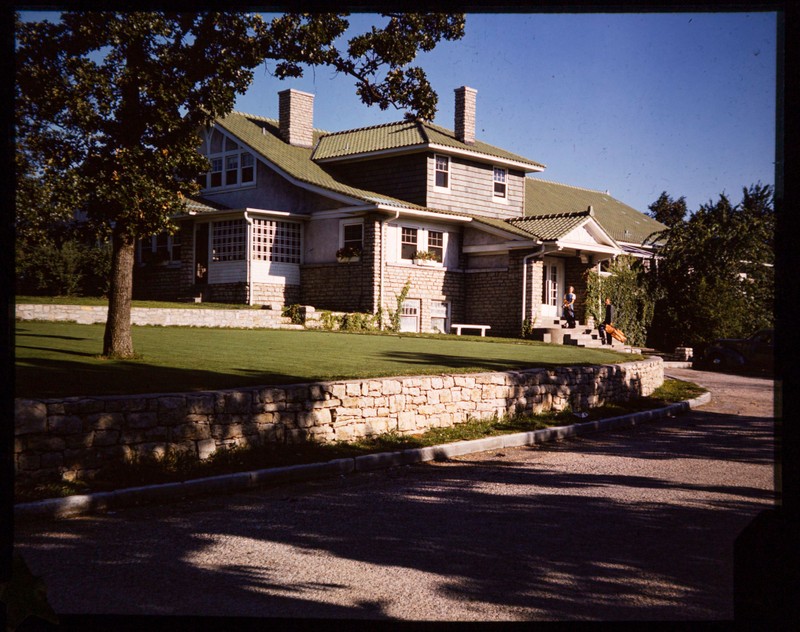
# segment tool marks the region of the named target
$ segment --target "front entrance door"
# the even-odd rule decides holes
[[[548,318],[558,318],[561,314],[561,298],[565,292],[564,285],[564,265],[562,259],[549,257],[543,257],[543,289],[541,315]]]

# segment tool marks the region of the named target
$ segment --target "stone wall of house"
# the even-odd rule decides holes
[[[208,392],[16,400],[14,458],[16,474],[20,480],[90,479],[105,465],[117,463],[133,455],[162,454],[168,449],[190,452],[204,459],[220,448],[282,442],[351,440],[391,431],[409,435],[435,427],[447,427],[472,419],[484,419],[499,415],[565,409],[580,410],[651,394],[663,381],[663,361],[656,357],[624,364],[468,374],[400,377],[311,383],[286,386],[267,386]]]
[[[301,266],[301,297],[299,302],[305,305],[312,305],[321,310],[372,312],[372,295],[373,289],[369,262],[362,258],[358,261]]]
[[[512,337],[519,336],[521,332],[522,306],[522,254],[511,251],[508,256],[508,266],[506,271],[469,272],[466,276],[466,322],[472,324],[484,324],[491,325],[491,335]]]
[[[254,283],[252,290],[253,305],[292,305],[301,302],[301,286],[288,284],[284,285],[280,284]]]
[[[181,267],[177,265],[147,265],[134,267],[133,298],[137,300],[153,300],[172,301],[179,298],[179,290],[183,276]]]
[[[420,310],[419,314],[420,332],[431,332],[431,301],[450,302],[450,322],[462,322],[465,314],[464,275],[462,271],[453,271],[438,267],[426,267],[414,265],[390,263],[386,265],[384,272],[384,281],[383,302],[388,313],[397,310],[397,297],[401,294],[406,283],[410,280],[410,288],[406,299],[419,301]]]
[[[272,328],[285,325],[287,320],[282,318],[280,310],[264,309],[207,309],[171,308],[146,308],[132,307],[131,312],[131,324],[136,325],[252,328]],[[20,320],[69,321],[81,324],[104,324],[107,318],[107,306],[55,305],[20,304],[16,306],[16,318]]]

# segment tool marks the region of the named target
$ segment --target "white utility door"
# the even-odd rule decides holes
[[[543,293],[542,300],[541,315],[548,318],[558,318],[561,314],[561,307],[562,297],[565,293],[564,282],[564,268],[563,259],[546,257],[543,260]]]

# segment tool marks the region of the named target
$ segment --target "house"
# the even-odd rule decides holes
[[[558,315],[560,300],[569,284],[575,286],[580,298],[584,271],[622,253],[650,256],[642,241],[665,226],[604,193],[541,180],[535,176],[546,168],[543,164],[476,139],[476,90],[463,87],[456,89],[454,131],[420,120],[328,133],[313,128],[313,95],[292,89],[280,91],[278,120],[233,111],[205,132],[200,151],[209,158],[211,170],[201,178],[202,197],[188,202],[185,214],[175,219],[181,229],[175,236],[161,235],[141,245],[134,284],[134,297],[172,300],[194,294],[206,301],[272,305],[304,304],[323,310],[389,313],[407,282],[411,284],[401,311],[401,330],[424,332],[448,332],[452,323],[489,324],[492,335],[519,336],[524,320],[536,323]],[[581,302],[577,303],[578,318],[583,315]]]

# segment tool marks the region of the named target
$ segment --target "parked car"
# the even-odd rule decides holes
[[[701,358],[695,360],[694,364],[698,368],[723,371],[772,371],[774,355],[774,329],[763,329],[756,332],[746,339],[716,339],[706,349]]]

